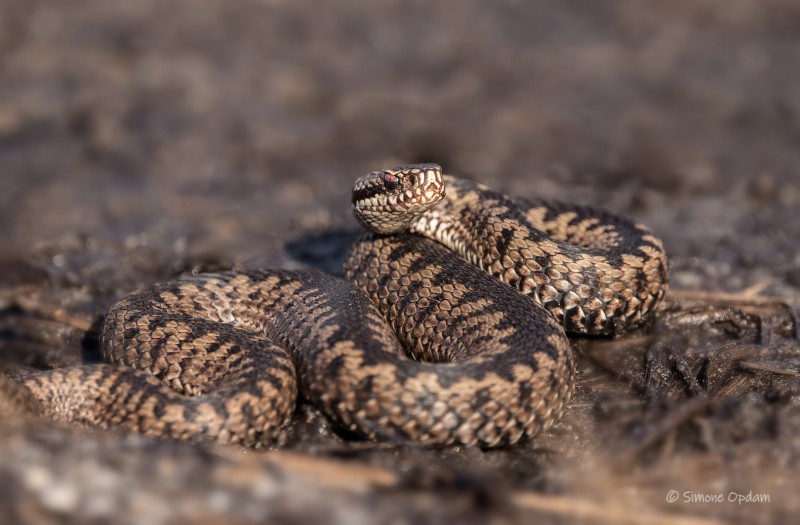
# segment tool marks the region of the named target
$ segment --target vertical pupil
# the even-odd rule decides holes
[[[384,180],[385,184],[389,189],[393,189],[397,187],[399,183],[399,179],[394,175],[390,174],[385,174],[384,176]]]

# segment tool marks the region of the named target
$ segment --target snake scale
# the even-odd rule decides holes
[[[652,314],[668,287],[667,264],[662,244],[646,228],[620,216],[586,207],[548,201],[515,200],[473,182],[444,175],[438,165],[424,164],[373,172],[357,180],[352,194],[357,219],[368,229],[354,245],[344,265],[345,280],[316,271],[272,270],[199,274],[138,291],[120,300],[109,310],[101,329],[101,351],[109,364],[86,365],[34,374],[13,385],[46,416],[107,427],[123,427],[154,436],[209,440],[253,446],[264,445],[292,416],[298,392],[340,425],[368,437],[430,444],[509,445],[549,427],[561,414],[574,386],[574,363],[566,334],[615,334],[642,324]]]

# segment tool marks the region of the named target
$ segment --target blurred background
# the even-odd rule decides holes
[[[525,2],[397,2],[169,1],[116,2],[3,0],[0,21],[0,164],[3,188],[0,194],[0,242],[24,251],[66,235],[159,244],[183,239],[189,250],[218,252],[236,260],[279,263],[282,243],[300,232],[352,225],[347,198],[353,179],[369,170],[418,161],[437,161],[449,171],[518,195],[556,197],[608,207],[646,222],[666,240],[678,285],[737,288],[762,279],[799,286],[795,241],[800,233],[793,211],[800,201],[800,148],[799,4],[790,0],[738,0],[722,6],[715,1]]]
[[[450,173],[481,181],[500,191],[527,197],[549,197],[606,207],[646,223],[666,242],[675,289],[736,292],[751,289],[793,300],[800,289],[800,43],[800,4],[795,0],[623,0],[615,1],[423,1],[146,0],[110,2],[99,0],[0,0],[0,258],[35,262],[57,291],[53,305],[73,304],[75,289],[97,313],[118,295],[191,269],[318,266],[335,272],[357,224],[350,215],[349,192],[354,179],[370,170],[416,162],[438,162]],[[525,487],[551,487],[547,477],[533,477]]]

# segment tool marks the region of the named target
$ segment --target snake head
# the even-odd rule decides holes
[[[404,230],[421,215],[439,203],[445,196],[442,168],[435,164],[418,164],[372,172],[358,179],[353,188],[352,203],[355,216],[363,226],[372,231],[383,234],[397,233]]]

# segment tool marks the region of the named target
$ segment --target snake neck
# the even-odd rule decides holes
[[[457,220],[444,207],[430,210],[410,223],[408,231],[429,239],[437,241],[454,253],[471,263],[483,269],[481,253],[474,248],[478,246],[474,232],[470,232],[466,226]]]
[[[472,264],[501,278],[503,273],[497,268],[493,269],[506,254],[516,246],[508,240],[517,239],[536,243],[553,244],[553,250],[557,245],[542,232],[524,227],[526,220],[524,214],[509,198],[482,185],[466,180],[447,176],[446,180],[448,196],[437,206],[421,215],[410,223],[408,231],[436,241]],[[573,249],[567,245],[566,250]]]

